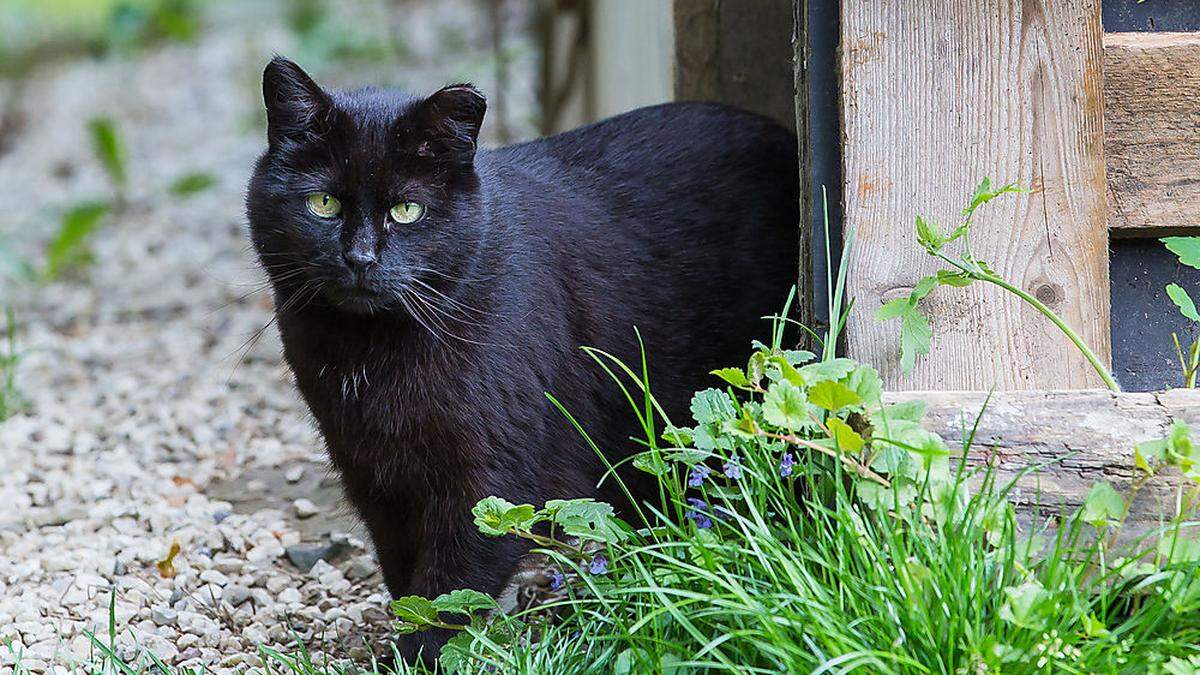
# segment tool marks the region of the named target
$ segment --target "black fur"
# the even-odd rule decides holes
[[[794,135],[765,118],[715,104],[687,103],[649,107],[546,139],[492,150],[475,150],[486,101],[472,86],[455,84],[425,99],[378,89],[324,93],[293,63],[277,57],[263,74],[270,142],[250,181],[247,205],[253,243],[273,284],[285,355],[352,501],[370,530],[390,593],[433,596],[462,586],[497,593],[525,548],[512,538],[484,538],[474,527],[469,509],[488,494],[539,505],[548,499],[590,496],[623,504],[611,480],[596,489],[604,465],[542,393],[559,398],[612,461],[635,451],[633,414],[614,383],[579,350],[584,345],[604,349],[635,365],[639,361],[635,326],[648,344],[652,388],[675,421],[686,424],[691,392],[714,384],[708,370],[743,362],[751,340],[770,330],[760,317],[778,311],[797,270],[797,161]],[[342,218],[322,221],[306,212],[305,195],[325,191],[342,200]],[[423,203],[428,213],[414,225],[389,222],[388,208],[402,200]],[[634,471],[621,473],[637,495],[649,497],[650,482]],[[412,636],[405,649],[436,646],[444,636]],[[346,262],[351,251],[370,253],[371,263]]]

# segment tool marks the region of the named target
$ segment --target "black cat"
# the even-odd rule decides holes
[[[720,105],[691,103],[649,107],[550,138],[493,150],[476,149],[486,99],[470,85],[451,85],[424,99],[373,87],[349,92],[323,91],[297,64],[276,57],[263,72],[269,143],[250,180],[247,207],[253,243],[273,285],[285,357],[316,420],[348,495],[369,528],[391,594],[433,596],[462,586],[497,593],[526,547],[511,538],[488,538],[476,532],[469,509],[488,494],[539,505],[549,499],[594,496],[620,506],[624,500],[611,479],[598,489],[603,463],[543,394],[549,391],[568,408],[612,462],[635,451],[633,415],[619,389],[579,348],[591,345],[638,364],[636,327],[647,342],[652,388],[677,423],[686,423],[691,392],[715,383],[707,371],[743,361],[751,340],[770,330],[761,317],[778,311],[798,268],[798,176],[795,136],[765,118]],[[403,649],[435,651],[445,635],[411,635]],[[635,471],[621,474],[636,496],[650,497],[650,481]]]

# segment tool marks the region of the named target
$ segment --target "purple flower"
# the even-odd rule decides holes
[[[781,460],[779,467],[779,472],[781,477],[788,477],[793,473],[794,457],[791,452],[785,452]]]
[[[690,507],[688,511],[685,515],[686,518],[692,520],[699,529],[710,529],[713,525],[713,521],[709,513],[709,507],[707,503],[702,500],[695,498],[686,498]]]
[[[730,459],[730,460],[724,463],[723,468],[724,475],[730,479],[737,480],[742,477],[742,469],[738,457],[735,453]]]
[[[711,471],[705,464],[698,464],[694,466],[689,474],[687,483],[689,487],[700,487]]]
[[[591,574],[596,575],[605,575],[608,571],[608,558],[602,553],[596,553],[590,563],[588,569]]]
[[[564,575],[557,569],[552,569],[550,576],[550,587],[552,591],[557,591],[562,588],[564,581]]]

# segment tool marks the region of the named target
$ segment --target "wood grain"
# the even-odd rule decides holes
[[[1109,197],[1109,228],[1113,237],[1200,234],[1200,33],[1117,33],[1105,35],[1105,135]]]
[[[975,184],[984,176],[1034,187],[1035,194],[1003,198],[979,213],[972,245],[978,258],[1056,310],[1106,361],[1110,355],[1108,262],[1102,120],[1102,57],[1099,0],[935,0],[859,2],[843,0],[842,45],[846,227],[857,234],[850,258],[849,293],[857,302],[846,332],[849,355],[877,366],[891,388],[934,389],[1033,389],[1098,387],[1098,379],[1072,345],[1036,312],[997,288],[978,284],[965,289],[941,288],[926,302],[934,333],[932,354],[907,378],[899,370],[899,325],[877,323],[873,313],[884,302],[907,294],[915,282],[938,267],[915,243],[914,217],[921,213],[945,224],[955,223]]]
[[[676,46],[675,90],[676,100],[707,100],[728,103],[771,117],[789,128],[794,128],[795,118],[793,89],[793,34],[794,0],[754,0],[752,12],[744,0],[674,0],[675,41]]]
[[[1028,513],[1070,512],[1080,506],[1094,482],[1107,481],[1128,497],[1136,473],[1133,462],[1133,447],[1136,443],[1165,437],[1173,421],[1182,420],[1200,431],[1200,390],[1176,390],[1154,393],[1113,393],[1106,390],[995,392],[988,401],[988,392],[901,392],[887,395],[893,401],[920,399],[927,403],[926,427],[942,436],[951,448],[961,448],[965,432],[980,418],[974,444],[965,456],[972,467],[993,463],[1000,486],[1018,478],[1012,499]],[[1178,486],[1185,481],[1176,468],[1167,468],[1145,483],[1132,503],[1125,533],[1127,537],[1151,530],[1172,514]],[[1020,477],[1032,467],[1041,467],[1036,471]]]

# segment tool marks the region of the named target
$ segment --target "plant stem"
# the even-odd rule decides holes
[[[970,267],[950,258],[935,250],[934,255],[976,279],[994,284],[1014,294],[1036,309],[1059,328],[1085,357],[1110,391],[1121,392],[1120,386],[1099,358],[1071,327],[1066,324],[1057,314],[1034,296],[996,275],[986,273],[977,268]]]

